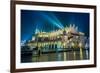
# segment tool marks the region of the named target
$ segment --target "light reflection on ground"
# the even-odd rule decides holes
[[[88,50],[84,50],[82,51],[82,55],[80,56],[81,53],[80,52],[79,50],[78,51],[69,51],[69,52],[55,52],[55,53],[44,53],[44,54],[40,54],[40,55],[27,55],[27,56],[23,56],[21,57],[21,61],[22,63],[26,63],[26,62],[50,62],[50,61],[70,61],[70,60],[86,60],[89,59],[89,53],[88,53]],[[81,57],[82,56],[82,57]]]

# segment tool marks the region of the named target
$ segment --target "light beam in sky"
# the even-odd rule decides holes
[[[58,17],[56,17],[52,14],[50,13],[48,14],[47,14],[43,12],[41,13],[40,13],[43,17],[55,26],[59,28],[60,29],[64,28],[60,21],[56,18]],[[51,16],[49,15],[51,14]]]

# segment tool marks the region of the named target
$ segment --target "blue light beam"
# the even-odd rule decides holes
[[[49,16],[48,14],[41,12],[43,13],[39,13],[44,17],[46,17],[44,18],[53,24],[60,29],[65,28],[59,23],[61,22],[58,22],[57,18],[53,16]]]

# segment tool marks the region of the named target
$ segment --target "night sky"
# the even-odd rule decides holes
[[[55,30],[64,28],[65,27],[70,25],[71,24],[75,24],[75,26],[78,26],[78,30],[85,33],[88,38],[89,36],[89,13],[83,13],[67,12],[63,12],[47,11],[43,11],[27,10],[21,10],[21,41],[26,40],[28,40],[32,38],[32,34],[33,36],[36,32],[43,31],[47,32]]]

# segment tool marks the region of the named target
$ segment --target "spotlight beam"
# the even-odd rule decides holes
[[[49,16],[50,15],[43,12],[41,13],[40,14],[44,17],[46,17],[44,18],[53,24],[60,29],[64,28],[63,27],[59,21],[58,21],[56,17],[53,16],[55,15]]]

